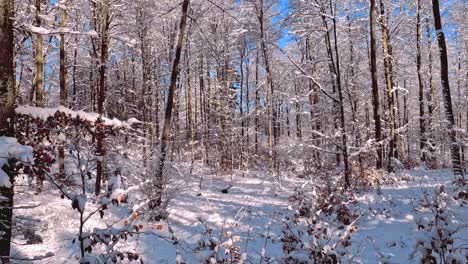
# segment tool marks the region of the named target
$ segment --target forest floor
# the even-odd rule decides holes
[[[242,175],[222,176],[213,175],[204,177],[202,191],[199,192],[198,181],[188,177],[184,179],[169,207],[169,218],[161,223],[156,229],[152,228],[127,240],[121,247],[138,253],[145,263],[176,263],[176,259],[181,259],[188,263],[206,263],[210,256],[219,259],[239,256],[246,259],[246,263],[260,263],[261,255],[265,256],[263,263],[279,263],[285,255],[281,240],[285,218],[291,210],[288,198],[308,182],[303,179],[283,179],[280,185],[267,174],[258,172],[250,172]],[[393,176],[396,180],[393,184],[381,186],[380,191],[372,190],[355,193],[352,208],[360,216],[356,223],[357,230],[351,234],[350,244],[347,248],[349,263],[418,263],[409,259],[415,251],[415,246],[421,239],[421,234],[416,223],[419,217],[426,215],[430,218],[430,212],[417,209],[423,199],[433,194],[439,185],[452,186],[453,177],[449,170],[428,171],[419,169],[411,171],[402,171]],[[49,256],[33,263],[76,263],[79,252],[78,244],[74,242],[79,224],[77,211],[72,209],[68,200],[60,198],[56,190],[51,188],[34,197],[27,190],[27,184],[20,180],[15,198],[16,207],[23,207],[15,211],[16,228],[12,257],[16,259],[15,263],[32,263],[29,259],[40,256]],[[466,199],[448,205],[448,209],[454,216],[455,223],[459,226],[465,226],[456,235],[456,245],[464,244],[466,253],[468,213]],[[110,210],[102,220],[97,214],[86,224],[86,228],[122,225],[122,215],[130,213],[132,205],[128,204],[119,209]],[[43,243],[28,244],[23,235],[25,229],[32,230],[42,237]],[[226,194],[221,191],[230,186]],[[143,221],[144,226],[154,226]]]

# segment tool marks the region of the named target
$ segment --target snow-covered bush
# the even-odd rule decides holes
[[[20,143],[33,147],[34,153],[34,161],[36,165],[25,171],[33,177],[37,177],[40,186],[44,179],[59,191],[61,198],[70,200],[71,209],[76,210],[79,221],[79,229],[73,243],[77,245],[80,253],[80,263],[117,263],[124,259],[131,261],[139,258],[138,254],[119,246],[119,243],[125,241],[129,237],[142,231],[144,227],[141,223],[136,209],[127,204],[128,192],[123,188],[120,167],[111,168],[113,164],[106,164],[106,169],[113,169],[113,175],[104,179],[108,184],[106,192],[102,191],[95,195],[96,175],[96,161],[102,158],[103,153],[97,153],[95,146],[96,132],[101,129],[107,137],[113,137],[117,139],[120,132],[131,127],[126,123],[101,117],[94,113],[78,112],[62,107],[51,109],[27,107],[17,108],[17,136]],[[104,218],[106,210],[112,210],[121,219],[113,219],[112,223],[103,228],[90,225],[92,218]],[[58,158],[56,153],[59,146],[63,146],[66,151],[67,160],[66,169],[63,173],[59,173],[54,169],[53,165]]]
[[[414,251],[409,258],[413,260],[419,258],[420,263],[437,263],[458,264],[467,263],[468,256],[464,245],[456,242],[457,234],[468,227],[467,223],[460,222],[451,210],[449,205],[456,205],[457,202],[445,191],[445,186],[440,185],[432,196],[426,190],[421,201],[415,209],[421,215],[416,220],[417,228],[419,231],[419,236],[414,246]]]
[[[234,264],[234,263],[238,264],[245,263],[247,257],[246,253],[241,254],[241,245],[240,247],[241,238],[233,233],[232,225],[227,224],[220,234],[216,233],[213,233],[213,229],[204,223],[205,229],[202,236],[198,241],[198,245],[195,250],[199,260],[209,264],[228,264],[226,263]]]
[[[285,218],[282,239],[283,245],[283,249],[286,255],[282,262],[289,264],[296,263],[340,263],[340,259],[346,254],[346,249],[350,244],[350,234],[356,230],[355,222],[358,217],[356,213],[348,205],[353,202],[345,195],[339,194],[339,190],[332,190],[329,188],[319,188],[315,185],[312,191],[308,192],[303,190],[297,191],[296,195],[290,196],[290,205],[291,213]]]

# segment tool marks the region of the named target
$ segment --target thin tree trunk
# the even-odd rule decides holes
[[[257,12],[257,16],[260,26],[260,39],[266,73],[267,82],[266,95],[266,99],[268,119],[268,144],[270,160],[273,169],[275,165],[274,160],[275,157],[273,148],[276,141],[276,135],[275,131],[276,127],[276,111],[273,106],[273,94],[274,90],[269,59],[264,30],[264,13],[263,0],[260,0],[258,14]]]
[[[321,14],[322,21],[325,31],[325,46],[327,51],[329,72],[332,77],[332,89],[334,95],[337,91],[337,75],[338,75],[333,54],[331,42],[330,31],[328,27],[328,24],[326,20],[326,10],[322,5],[321,9],[322,15]],[[333,102],[333,119],[334,131],[338,130],[339,124],[342,121],[340,117],[340,121],[334,118],[335,113],[339,111],[340,107],[336,102]],[[337,150],[336,159],[336,164],[339,166],[341,163],[341,156]],[[337,148],[340,146],[336,146]]]
[[[420,157],[423,162],[427,161],[426,160],[426,139],[425,122],[424,91],[424,87],[422,75],[421,60],[421,0],[418,0],[417,5],[417,19],[416,28],[417,44],[416,42],[417,48],[417,54],[416,59],[418,80],[419,90],[419,111],[420,139]]]
[[[193,114],[197,111],[192,111],[192,93],[193,95],[190,76],[189,49],[187,49],[186,52],[186,63],[187,61],[186,69],[186,73],[185,77],[186,79],[186,91],[187,97],[186,101],[187,107],[187,123],[188,127],[187,131],[188,135],[188,139],[190,140],[191,155],[191,167],[190,171],[192,174],[195,157],[195,151],[194,147],[195,141],[195,126]]]
[[[259,153],[258,152],[258,144],[259,124],[260,107],[259,86],[259,52],[258,48],[257,48],[255,72],[255,88],[256,86],[255,93],[255,154]]]
[[[435,31],[436,29],[439,48],[441,77],[441,81],[443,90],[443,95],[445,111],[445,114],[448,121],[448,125],[450,145],[453,171],[456,177],[464,178],[461,166],[461,161],[459,147],[457,144],[456,133],[454,129],[455,122],[453,113],[451,93],[450,89],[448,71],[448,66],[447,51],[444,32],[443,33],[442,27],[438,0],[432,0],[432,4],[434,19]]]
[[[391,49],[389,32],[386,17],[384,4],[384,0],[380,0],[380,24],[382,32],[382,45],[383,51],[384,61],[386,88],[386,92],[388,104],[390,129],[390,133],[389,168],[391,172],[393,169],[393,163],[392,158],[398,158],[396,145],[397,145],[396,125],[395,102],[395,98],[393,89],[394,85],[393,79],[392,58],[392,53]]]
[[[164,179],[163,180],[164,168],[164,164],[167,153],[167,147],[170,142],[170,135],[172,111],[174,100],[174,96],[180,69],[179,70],[179,65],[183,43],[188,11],[189,0],[184,0],[182,7],[182,13],[181,17],[176,49],[175,52],[175,56],[172,68],[171,78],[165,113],[165,117],[163,130],[161,138],[159,162],[157,166],[155,178],[155,188],[156,196],[151,198],[149,205],[150,209],[155,209],[162,204],[162,195]]]
[[[250,90],[249,92],[250,87],[249,83],[250,77],[250,73],[249,60],[248,55],[245,60],[246,81],[245,84],[246,110],[247,115],[246,140],[246,145],[249,146],[250,143],[249,138],[250,118]],[[244,39],[244,43],[247,48],[247,43]],[[248,147],[247,147],[246,151],[249,152],[250,148]]]
[[[44,96],[43,70],[43,38],[41,34],[37,34],[36,43],[35,66],[35,92],[36,96],[35,101],[37,107],[45,107]],[[41,0],[35,0],[35,6],[36,10],[35,19],[35,26],[40,28],[41,24],[41,19],[40,15],[41,11]]]
[[[44,68],[43,57],[43,38],[41,34],[37,34],[36,42],[35,67],[35,79],[34,86],[36,99],[35,97],[35,103],[37,107],[45,107],[45,99],[44,97],[45,93],[43,76],[44,78],[43,66]],[[35,26],[40,27],[41,25],[41,16],[40,18],[41,10],[41,0],[35,0],[35,6],[36,10],[35,15]],[[36,177],[36,193],[42,193],[44,177],[39,173]]]
[[[67,101],[66,78],[66,64],[65,41],[65,34],[61,33],[60,36],[60,45],[59,49],[60,63],[60,104],[66,107],[68,106]],[[59,172],[62,177],[65,173],[65,160],[64,145],[63,147],[64,142],[62,142],[58,148],[59,156]],[[62,8],[61,11],[61,27],[64,28],[66,27],[67,15],[66,10]]]
[[[435,153],[434,139],[433,141],[434,133],[433,124],[434,104],[433,100],[434,96],[433,74],[433,65],[432,48],[432,44],[430,30],[430,23],[428,18],[426,16],[426,26],[427,44],[428,52],[429,82],[428,80],[429,86],[429,90],[427,95],[428,113],[428,118],[427,122],[429,130],[428,140],[429,144],[431,153]],[[432,154],[431,159],[432,161]]]
[[[335,53],[336,57],[336,66],[335,66],[337,74],[335,79],[336,81],[338,90],[340,107],[340,121],[342,142],[342,146],[343,156],[345,171],[345,186],[350,188],[350,173],[351,175],[349,164],[348,156],[347,135],[345,123],[344,102],[342,87],[341,82],[340,64],[339,59],[339,53],[337,41],[337,35],[336,18],[333,10],[332,1],[330,0],[330,10],[333,17],[334,42]]]
[[[14,115],[15,93],[14,47],[14,37],[13,26],[14,8],[15,5],[13,0],[0,0],[0,79],[0,136],[5,136],[14,137]],[[0,186],[0,213],[0,262],[6,263],[10,263],[10,252],[12,232],[13,203],[15,170],[13,168],[14,163],[10,162],[1,168],[8,175],[11,186]]]
[[[99,117],[100,120],[104,114],[105,108],[107,77],[107,65],[108,53],[109,37],[108,33],[110,20],[109,19],[109,0],[105,0],[102,2],[101,33],[101,51],[99,73],[100,74],[98,95],[97,105]],[[99,157],[96,164],[96,175],[95,194],[99,195],[101,188],[101,182],[106,179],[107,173],[107,166],[105,160],[106,153],[105,142],[105,135],[103,129],[103,124],[98,126],[96,135],[97,143],[97,154]]]
[[[377,144],[377,158],[376,169],[382,169],[383,154],[382,143],[381,113],[380,104],[378,84],[377,78],[376,51],[375,27],[376,13],[376,7],[375,0],[370,0],[370,40],[371,44],[370,47],[370,51],[372,86],[372,90],[373,98],[372,96],[373,109],[373,113],[375,129],[375,140]]]
[[[297,81],[296,77],[294,80],[295,96],[295,108],[296,126],[296,136],[299,141],[302,141],[302,133],[301,114],[301,107],[299,101],[299,94],[297,82]]]

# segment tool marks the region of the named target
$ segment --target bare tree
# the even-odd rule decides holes
[[[99,71],[99,86],[97,96],[97,112],[102,117],[105,112],[105,107],[107,79],[107,66],[109,43],[109,29],[110,23],[109,4],[109,0],[102,0],[101,23],[101,49]],[[103,130],[103,126],[99,126],[96,134],[97,148],[97,155],[101,157],[96,161],[96,177],[95,194],[98,195],[101,189],[101,183],[107,176],[107,165],[105,161],[106,150],[105,145],[105,135]]]
[[[375,0],[370,0],[370,61],[372,84],[372,93],[373,97],[372,101],[373,105],[373,111],[375,130],[375,139],[378,145],[377,148],[377,163],[376,165],[377,169],[381,169],[383,164],[382,165],[383,156],[382,141],[381,114],[378,84],[377,74],[376,55],[376,42],[375,33],[376,11],[376,5]]]
[[[417,5],[417,11],[416,34],[416,45],[417,49],[416,62],[418,79],[419,91],[419,108],[420,140],[420,153],[421,159],[424,163],[426,160],[426,139],[425,122],[426,122],[425,118],[424,91],[424,86],[422,77],[421,60],[421,37],[422,33],[421,26],[421,0],[418,0]]]
[[[14,0],[0,0],[0,78],[0,136],[14,136],[14,128],[13,124],[14,116],[15,92],[14,57],[14,42],[13,23],[12,19],[14,16]],[[14,191],[13,186],[4,186],[0,185],[0,212],[0,260],[4,263],[9,263],[10,247],[11,238],[12,234],[13,198]],[[10,163],[0,168],[8,174],[10,182],[13,183],[16,172],[15,172]]]
[[[190,0],[184,0],[182,7],[182,13],[179,27],[179,31],[177,40],[177,44],[175,48],[175,55],[173,63],[170,84],[167,99],[165,114],[164,124],[161,138],[159,158],[154,179],[155,196],[151,198],[149,205],[150,209],[157,209],[162,203],[163,181],[164,165],[167,154],[167,148],[170,142],[171,119],[174,101],[174,96],[177,84],[177,80],[180,72],[179,66],[181,55],[187,19],[188,8]]]
[[[437,38],[439,47],[441,79],[442,86],[443,92],[443,97],[445,110],[445,114],[448,121],[448,125],[450,145],[451,154],[453,170],[456,177],[464,178],[463,173],[461,166],[461,158],[459,148],[456,137],[456,132],[454,129],[455,122],[454,117],[450,87],[449,83],[448,66],[447,51],[444,32],[442,27],[439,4],[439,0],[432,0],[432,6],[433,10],[434,22],[435,29],[437,33]]]

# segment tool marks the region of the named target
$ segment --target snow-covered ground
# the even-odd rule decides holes
[[[215,175],[205,176],[202,191],[199,191],[197,178],[185,178],[186,182],[171,202],[169,210],[170,216],[168,221],[161,221],[162,228],[152,229],[127,241],[122,247],[138,252],[145,263],[176,263],[176,259],[181,259],[188,263],[203,263],[213,254],[218,260],[225,256],[229,258],[228,250],[232,250],[247,259],[247,263],[259,263],[262,253],[269,259],[263,263],[279,263],[283,254],[281,238],[284,218],[288,212],[288,197],[294,193],[294,189],[303,185],[304,179],[284,179],[280,185],[271,177],[264,173],[250,172],[243,175],[234,174],[231,181],[230,175]],[[421,170],[398,172],[395,184],[381,186],[381,192],[371,191],[356,193],[353,208],[361,215],[357,222],[357,231],[351,234],[350,246],[348,247],[349,257],[355,263],[411,263],[410,256],[415,250],[415,245],[421,234],[417,227],[416,220],[427,212],[416,210],[424,192],[433,194],[438,185],[452,186],[453,176],[448,170],[430,171]],[[32,207],[15,210],[18,226],[32,229],[42,236],[44,243],[27,245],[20,235],[15,236],[12,256],[17,259],[44,256],[51,251],[54,255],[33,263],[76,263],[79,253],[78,245],[72,243],[78,229],[77,211],[72,209],[68,200],[59,198],[57,192],[51,189],[35,197],[23,191],[27,187],[24,183],[17,187],[16,207]],[[108,215],[101,220],[96,214],[86,227],[103,227],[107,225],[120,225],[117,215],[128,213],[124,205],[120,210],[113,210],[105,214],[116,214],[116,218]],[[462,199],[449,206],[449,210],[456,215],[456,220],[461,225],[468,223],[468,212],[466,201]],[[466,226],[456,236],[458,244],[465,243],[465,253],[468,234]],[[209,248],[213,241],[220,241],[217,251]],[[220,190],[232,185],[225,194]],[[175,245],[172,233],[180,244]],[[30,263],[27,261],[18,261],[18,263]]]

